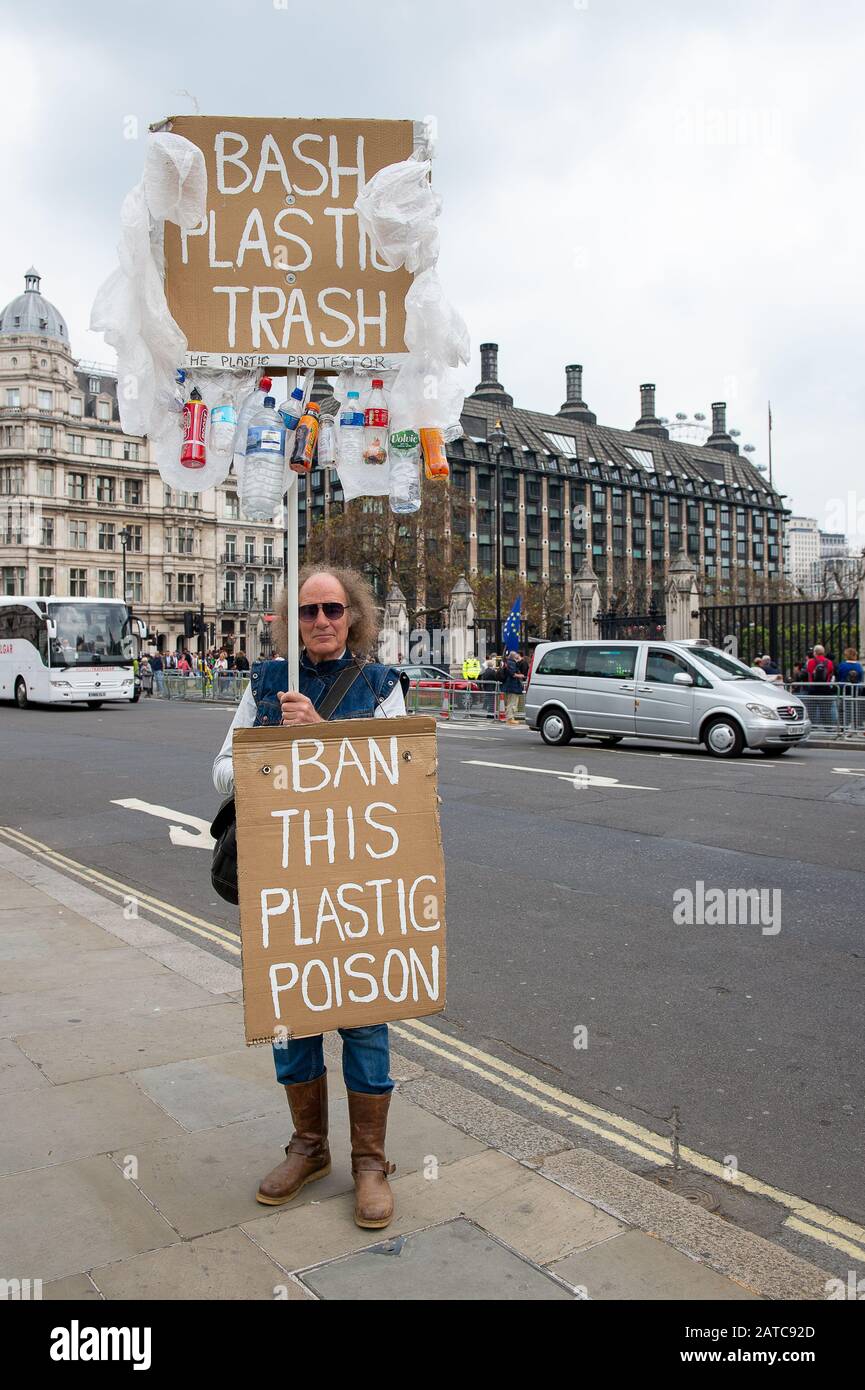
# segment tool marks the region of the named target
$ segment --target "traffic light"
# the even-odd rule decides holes
[[[206,638],[206,625],[202,613],[198,613],[194,615],[194,635],[204,638]]]
[[[191,609],[183,613],[184,635],[186,638],[190,638],[196,633],[196,619],[197,615]]]

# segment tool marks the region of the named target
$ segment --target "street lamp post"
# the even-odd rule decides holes
[[[507,441],[500,419],[497,419],[493,428],[488,434],[487,440],[495,466],[496,547],[495,552],[496,604],[496,654],[502,654],[502,621],[501,600],[502,556],[501,533],[502,528],[501,459],[503,449]]]
[[[124,526],[120,532],[120,539],[122,551],[122,571],[123,597],[124,603],[128,603],[126,561],[127,549],[131,539],[131,534],[128,527]]]

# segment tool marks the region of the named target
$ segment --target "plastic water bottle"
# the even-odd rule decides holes
[[[295,388],[285,402],[280,406],[278,411],[287,432],[294,431],[303,412],[303,389]]]
[[[269,394],[272,384],[271,378],[264,376],[260,381],[258,388],[247,397],[239,411],[234,442],[234,470],[239,482],[241,478],[246,449],[248,428],[253,413],[263,407],[265,399]]]
[[[241,505],[245,518],[249,520],[271,521],[275,510],[280,505],[285,489],[284,427],[275,408],[275,398],[266,396],[261,407],[252,414],[247,429],[247,442],[240,488]]]
[[[364,425],[364,413],[359,406],[359,392],[350,390],[347,394],[347,405],[339,416],[338,448],[339,464],[347,466],[359,466],[363,461]]]
[[[237,429],[237,412],[233,404],[225,403],[213,406],[210,416],[210,445],[215,452],[226,453],[232,450]]]
[[[365,409],[364,432],[363,461],[368,464],[383,465],[387,462],[387,444],[389,413],[383,389],[383,381],[375,378],[372,382],[372,390]]]
[[[389,493],[389,503],[391,511],[399,515],[415,514],[421,507],[421,494],[419,473],[420,441],[418,433],[410,429],[390,433],[388,446],[390,462]]]
[[[321,414],[319,422],[319,432],[317,448],[317,462],[320,467],[334,467],[336,460],[336,437],[334,417],[330,414]]]

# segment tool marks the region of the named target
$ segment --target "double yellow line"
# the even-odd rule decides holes
[[[500,1091],[528,1103],[538,1111],[606,1141],[626,1153],[655,1164],[669,1163],[672,1157],[671,1140],[622,1117],[583,1100],[449,1034],[419,1019],[389,1024],[391,1031],[406,1041],[495,1086]],[[126,900],[134,899],[149,912],[214,943],[231,954],[240,956],[239,934],[196,916],[78,862],[30,836],[11,827],[0,827],[0,838],[108,894]],[[865,1264],[865,1228],[737,1169],[732,1186],[773,1201],[788,1211],[784,1225]],[[684,1145],[679,1146],[680,1157],[685,1164],[716,1179],[729,1180],[729,1171],[722,1163]]]

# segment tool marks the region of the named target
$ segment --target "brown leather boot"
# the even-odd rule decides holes
[[[390,1093],[379,1094],[359,1093],[347,1090],[352,1152],[352,1173],[355,1185],[355,1200],[354,1219],[357,1225],[364,1228],[379,1228],[387,1226],[392,1219],[394,1207],[393,1195],[388,1182],[388,1175],[394,1172],[396,1165],[387,1161],[385,1155],[385,1142]]]
[[[285,1150],[286,1158],[262,1180],[256,1195],[258,1202],[269,1205],[281,1205],[291,1200],[305,1184],[326,1176],[331,1170],[331,1160],[328,1143],[327,1072],[310,1082],[285,1085],[285,1089],[294,1124],[294,1132]]]

